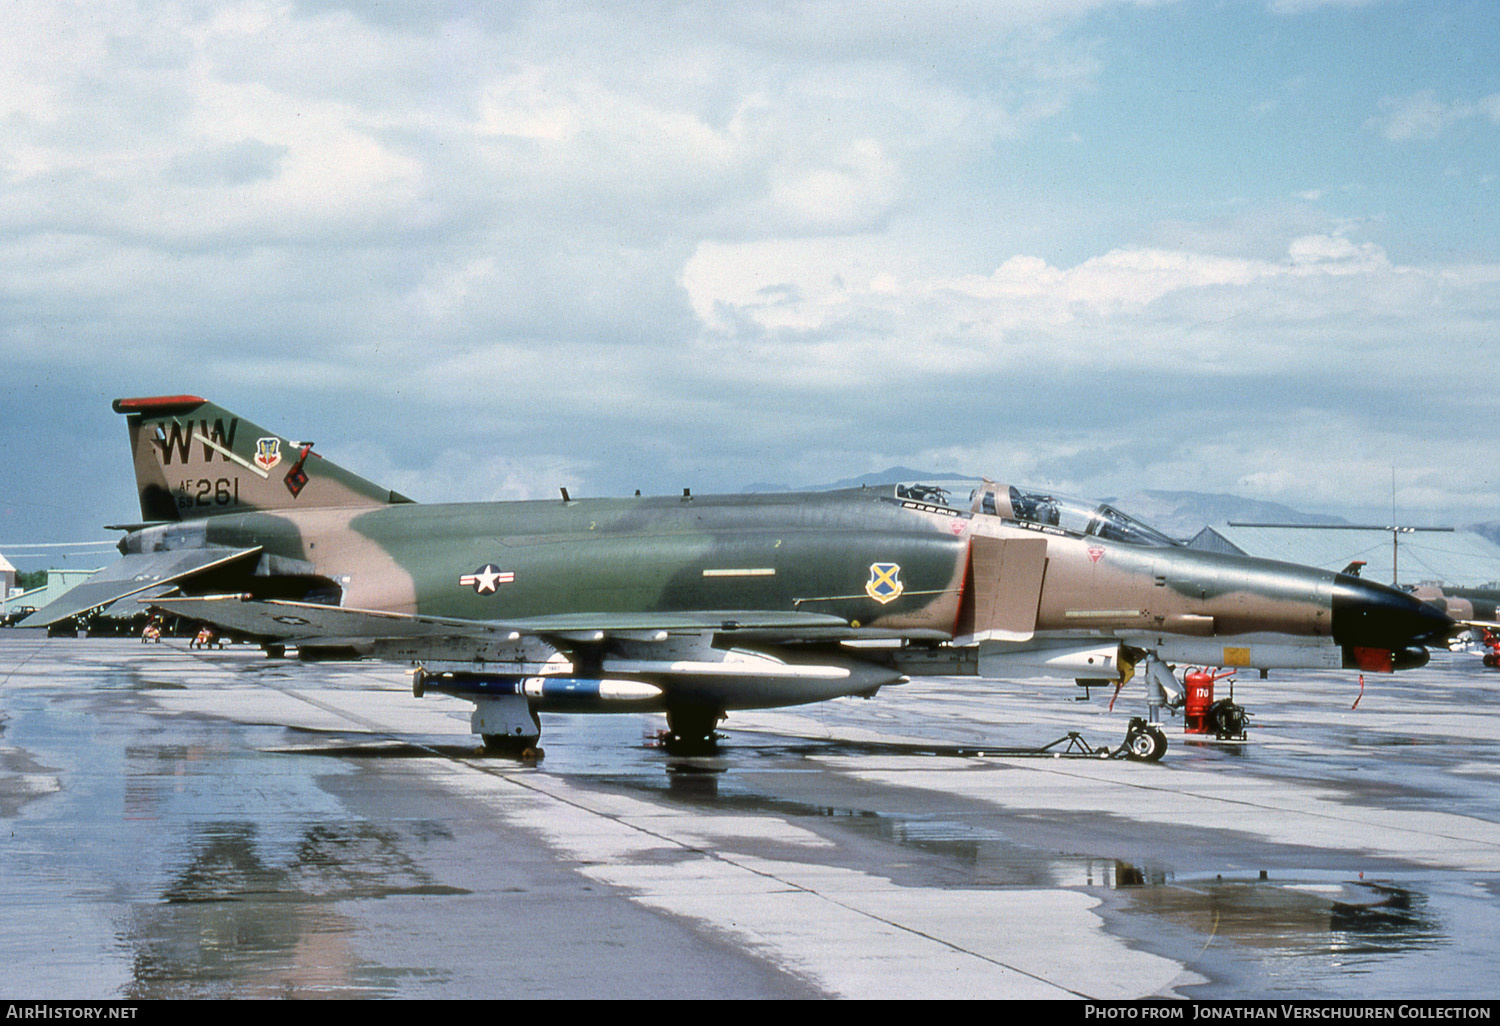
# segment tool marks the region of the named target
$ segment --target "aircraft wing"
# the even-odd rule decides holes
[[[20,627],[46,626],[154,588],[192,576],[218,566],[259,553],[260,546],[242,549],[219,547],[129,554],[92,577],[69,590],[19,623]]]
[[[788,636],[848,625],[841,617],[814,613],[725,610],[663,613],[573,613],[499,621],[483,621],[348,608],[299,602],[250,600],[239,594],[201,597],[175,597],[151,600],[151,606],[188,618],[212,623],[224,629],[289,643],[314,642],[320,645],[346,645],[372,641],[459,638],[502,642],[526,635],[581,641],[603,640],[606,635],[640,638],[671,631],[785,631]]]

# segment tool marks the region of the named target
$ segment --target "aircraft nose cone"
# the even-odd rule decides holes
[[[1437,608],[1395,588],[1340,573],[1335,580],[1332,603],[1332,636],[1339,645],[1396,650],[1410,645],[1443,638],[1456,627],[1456,622]]]

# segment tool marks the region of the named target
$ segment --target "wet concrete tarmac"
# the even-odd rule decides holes
[[[1248,745],[1183,744],[1178,725],[1163,763],[1000,755],[1080,730],[1095,745],[1117,745],[1139,696],[1077,702],[1071,681],[927,680],[887,689],[876,698],[733,716],[717,756],[676,759],[652,743],[658,716],[544,717],[545,760],[533,765],[482,756],[468,730],[468,704],[441,697],[413,700],[401,669],[380,664],[272,662],[248,647],[196,653],[182,642],[52,639],[7,629],[0,636],[0,982],[8,997],[1032,997],[1492,998],[1500,988],[1492,954],[1500,937],[1499,678],[1473,655],[1439,653],[1425,670],[1369,679],[1362,699],[1356,674],[1308,673],[1241,679],[1236,695],[1254,714]]]

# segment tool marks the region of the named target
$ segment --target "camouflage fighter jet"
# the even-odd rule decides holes
[[[1434,607],[1455,621],[1461,630],[1449,640],[1449,648],[1460,652],[1476,645],[1482,650],[1482,665],[1492,669],[1500,668],[1500,588],[1471,588],[1430,585],[1419,585],[1410,589],[1411,594]]]
[[[1447,587],[1432,585],[1419,585],[1409,590],[1414,596],[1432,605],[1464,626],[1484,626],[1492,628],[1500,627],[1500,589],[1482,588]]]
[[[307,654],[335,648],[415,665],[413,692],[456,694],[475,703],[472,726],[492,750],[531,750],[540,735],[539,712],[661,711],[667,716],[669,746],[712,746],[716,725],[732,710],[793,705],[874,692],[911,676],[1049,674],[1119,684],[1144,671],[1152,717],[1177,685],[1168,664],[1387,671],[1425,663],[1425,642],[1444,637],[1454,625],[1443,613],[1400,591],[1348,575],[1259,559],[1190,550],[1114,509],[986,481],[958,498],[938,486],[901,484],[817,493],[583,499],[420,505],[322,459],[309,444],[287,439],[195,396],[116,399],[128,423],[143,522],[123,526],[122,560],[26,620],[41,626],[150,590],[152,607]],[[1136,759],[1159,759],[1166,741],[1156,724],[1134,719],[1122,750]]]

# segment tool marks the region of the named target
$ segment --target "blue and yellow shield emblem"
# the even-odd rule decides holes
[[[883,604],[891,602],[904,592],[904,584],[899,578],[900,566],[895,563],[875,563],[870,565],[870,576],[865,589],[871,598]]]

